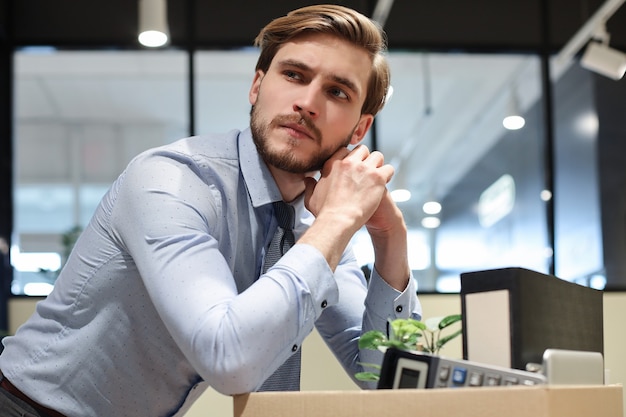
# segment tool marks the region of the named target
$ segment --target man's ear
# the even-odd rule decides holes
[[[353,132],[350,142],[351,145],[355,145],[362,141],[364,137],[372,125],[374,116],[370,114],[364,114],[360,116],[359,121],[356,126]]]
[[[263,78],[265,74],[262,70],[256,70],[249,93],[249,101],[251,105],[255,105],[258,98],[261,83]]]

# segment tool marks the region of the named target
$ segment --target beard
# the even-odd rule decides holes
[[[276,116],[269,123],[260,116],[257,105],[252,106],[250,128],[255,145],[261,157],[266,163],[284,171],[296,174],[304,174],[320,170],[326,161],[339,149],[343,147],[347,147],[350,143],[355,128],[339,146],[322,148],[311,154],[305,159],[300,159],[290,150],[298,146],[298,141],[294,139],[289,140],[290,148],[283,150],[277,150],[271,146],[270,140],[271,130],[287,123],[297,123],[306,127],[313,137],[312,139],[319,144],[322,142],[322,136],[319,130],[310,119],[301,114],[283,115]]]

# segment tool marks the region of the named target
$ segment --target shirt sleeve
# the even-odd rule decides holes
[[[399,318],[408,318],[421,319],[422,310],[417,295],[417,284],[414,278],[410,276],[409,283],[404,291],[399,291],[388,285],[374,268],[367,286],[363,274],[349,248],[335,272],[335,279],[339,288],[339,302],[324,312],[316,324],[317,329],[353,381],[362,388],[376,388],[376,383],[358,381],[353,377],[357,372],[364,371],[362,363],[381,364],[383,355],[380,351],[358,348],[358,340],[363,333],[372,330],[377,330],[387,333],[387,321]]]
[[[254,391],[300,346],[325,308],[338,303],[339,291],[331,270],[319,252],[310,246],[297,244],[268,271],[242,292],[238,290],[229,261],[220,248],[221,242],[216,238],[225,220],[221,188],[207,183],[206,176],[197,175],[193,163],[175,155],[149,155],[131,164],[118,185],[118,195],[111,215],[112,233],[132,258],[158,315],[187,359],[202,378],[221,393],[230,394]]]

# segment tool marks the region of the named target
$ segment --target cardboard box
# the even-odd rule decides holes
[[[242,395],[234,397],[234,417],[386,417],[390,416],[441,417],[606,417],[623,417],[622,385],[609,386],[545,386],[523,387],[488,387],[445,389],[415,389],[352,391],[263,392]]]

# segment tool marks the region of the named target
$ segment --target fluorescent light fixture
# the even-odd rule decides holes
[[[626,71],[626,54],[618,50],[610,48],[608,43],[602,43],[595,41],[591,41],[588,45],[581,59],[580,63],[582,67],[612,79],[619,80],[623,77]]]
[[[481,226],[485,228],[489,228],[512,212],[515,205],[515,197],[516,195],[514,178],[510,175],[504,174],[480,194],[478,205],[478,215]]]
[[[31,252],[19,252],[19,249],[15,245],[11,255],[11,261],[12,265],[17,271],[24,272],[38,272],[42,270],[56,271],[61,268],[61,257],[58,253],[50,252]]]
[[[167,18],[167,5],[166,0],[139,0],[139,32],[138,39],[141,44],[147,47],[159,47],[165,45],[169,39],[169,32]]]
[[[29,282],[24,287],[24,294],[30,296],[46,296],[51,293],[53,289],[53,285],[49,283],[41,282]]]

